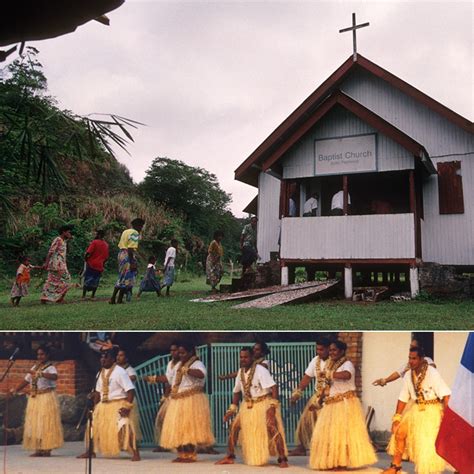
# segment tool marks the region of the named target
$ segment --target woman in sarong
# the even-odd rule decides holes
[[[219,230],[214,233],[214,240],[210,244],[208,250],[208,254],[206,262],[206,270],[207,282],[211,287],[211,292],[215,292],[217,291],[216,287],[219,283],[222,277],[223,273],[223,268],[221,260],[223,256],[223,248],[221,243],[224,236],[222,231]]]
[[[25,377],[24,381],[19,384],[16,389],[12,389],[10,393],[14,395],[30,384],[30,390],[25,415],[23,438],[23,449],[33,451],[32,457],[50,457],[52,449],[60,448],[63,444],[63,432],[58,398],[56,394],[57,370],[49,360],[49,349],[43,345],[36,350],[37,362]]]
[[[54,239],[50,247],[43,269],[48,270],[48,274],[47,279],[43,287],[41,297],[41,303],[53,302],[60,303],[64,303],[64,298],[71,286],[71,276],[68,270],[66,258],[67,248],[66,241],[72,238],[72,234],[73,226],[69,225],[64,225],[59,230],[59,236]]]

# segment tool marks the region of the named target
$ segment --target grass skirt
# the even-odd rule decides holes
[[[329,469],[339,467],[356,468],[375,463],[377,459],[366,428],[361,405],[358,397],[351,397],[338,402],[327,404],[319,411],[318,416],[311,440],[309,465],[311,469]]]
[[[133,403],[133,407],[131,411],[129,416],[135,433],[135,437],[137,442],[142,441],[143,438],[140,426],[139,408],[137,400],[135,396]]]
[[[136,447],[136,435],[131,415],[123,418],[119,416],[119,410],[126,405],[126,399],[113,400],[106,403],[100,402],[95,406],[93,414],[93,430],[94,452],[99,453],[105,456],[117,456],[122,451],[127,451],[132,452]]]
[[[60,413],[59,402],[55,390],[43,393],[38,393],[35,397],[29,396],[26,409],[23,438],[23,448],[27,450],[49,450],[58,448],[63,445],[63,432]]]
[[[209,403],[207,395],[203,393],[196,393],[180,398],[171,398],[167,407],[161,434],[160,445],[166,449],[174,449],[184,445],[189,444],[199,447],[206,447],[214,445],[215,439],[211,427],[211,419]]]
[[[311,443],[311,439],[319,410],[309,411],[312,404],[317,402],[317,398],[316,394],[312,394],[314,395],[310,398],[305,406],[296,428],[295,435],[296,444],[304,446],[305,449],[309,449]]]
[[[247,404],[244,400],[240,406],[239,415],[240,425],[241,429],[239,439],[245,464],[249,465],[260,466],[267,464],[270,457],[277,455],[275,440],[269,437],[266,418],[268,409],[273,400],[269,398],[253,404],[252,408],[247,408]],[[277,430],[281,435],[283,439],[286,457],[287,451],[284,428],[281,415],[281,410],[277,406],[276,413],[276,420]]]
[[[404,459],[412,461],[415,465],[415,469],[418,474],[430,474],[443,472],[446,468],[446,462],[436,453],[435,444],[441,422],[443,409],[441,403],[424,405],[412,404],[404,413],[398,429],[405,430],[407,434],[405,448],[403,455]],[[396,442],[395,435],[392,435],[387,451],[392,455],[395,453]]]
[[[156,416],[155,423],[155,441],[157,446],[160,446],[161,440],[161,435],[163,427],[163,425],[170,399],[168,397],[161,405]]]

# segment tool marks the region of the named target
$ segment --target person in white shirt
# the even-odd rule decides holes
[[[401,365],[399,369],[388,376],[389,377],[376,379],[372,384],[375,386],[379,386],[383,387],[387,384],[400,378],[403,378],[406,373],[411,369],[409,363],[405,363]],[[417,347],[422,348],[420,343],[417,339],[413,338],[410,344],[410,350]],[[430,357],[424,356],[424,360],[431,366],[436,367],[435,363]]]
[[[163,424],[160,442],[162,447],[166,449],[176,449],[178,456],[173,462],[190,463],[197,461],[197,447],[209,447],[215,444],[215,440],[211,427],[211,420],[209,400],[204,390],[206,382],[207,373],[206,368],[196,355],[194,346],[186,343],[181,343],[179,349],[180,360],[173,378],[169,404]]]
[[[343,200],[344,194],[343,190],[339,191],[333,195],[331,202],[331,214],[334,215],[343,215]],[[348,208],[351,204],[351,198],[349,194],[348,195]]]
[[[93,457],[98,453],[108,457],[116,456],[124,449],[132,454],[131,461],[140,461],[140,456],[136,441],[136,435],[133,424],[130,419],[130,414],[133,408],[133,403],[135,395],[135,388],[127,372],[116,363],[117,349],[113,348],[101,354],[101,369],[97,376],[93,397],[95,404],[92,417],[93,449]],[[86,451],[77,458],[88,458],[90,447],[88,429],[86,429]]]
[[[293,194],[292,194],[289,199],[288,208],[288,213],[289,217],[297,217],[297,211],[296,196]]]
[[[319,197],[317,193],[313,192],[310,197],[310,198],[305,201],[303,209],[303,217],[307,217],[316,216],[317,211],[318,207],[318,203]]]
[[[156,446],[153,450],[153,452],[163,452],[168,451],[161,446],[161,435],[164,421],[169,403],[169,397],[174,378],[176,374],[177,368],[180,361],[179,352],[179,342],[173,342],[170,346],[170,354],[171,358],[167,365],[165,375],[151,375],[146,377],[145,379],[148,383],[153,384],[160,383],[164,384],[164,392],[159,401],[159,408],[155,420],[155,436]]]
[[[119,349],[117,355],[116,359],[116,363],[125,370],[133,384],[136,390],[137,373],[134,368],[129,364],[126,352],[124,349]],[[133,407],[130,413],[129,417],[134,429],[136,437],[136,441],[139,442],[142,440],[142,433],[140,428],[138,400],[135,395],[133,402]]]
[[[239,428],[231,427],[227,455],[215,464],[233,464],[235,460],[235,446],[238,435],[241,444],[244,463],[248,465],[262,466],[267,464],[271,455],[278,454],[278,463],[281,468],[288,467],[287,452],[283,422],[281,417],[280,406],[278,399],[278,388],[273,378],[268,370],[260,364],[254,362],[252,350],[250,347],[243,347],[240,352],[240,363],[241,367],[237,375],[233,392],[233,400],[224,417],[225,424],[237,414],[239,400],[243,397],[238,417],[233,423],[239,423]]]
[[[410,348],[408,361],[411,369],[403,375],[403,386],[400,393],[395,413],[392,419],[392,436],[387,450],[392,456],[392,462],[389,468],[383,471],[384,474],[396,474],[402,470],[402,459],[407,459],[414,462],[417,474],[428,474],[442,472],[446,469],[446,461],[436,453],[435,444],[443,413],[443,409],[447,407],[451,392],[437,370],[426,362],[422,349],[418,347]],[[414,402],[407,407],[409,400]]]
[[[49,360],[49,349],[45,346],[41,346],[36,350],[37,362],[31,369],[24,379],[16,388],[10,390],[10,395],[15,395],[30,384],[30,390],[25,415],[23,438],[23,449],[33,451],[32,457],[50,457],[52,449],[57,449],[64,444],[59,403],[56,391],[56,384],[58,376],[56,369]]]
[[[312,435],[316,421],[318,412],[321,408],[320,400],[322,399],[323,393],[326,386],[325,370],[326,366],[329,361],[329,349],[330,343],[329,339],[322,337],[316,343],[316,356],[312,359],[307,368],[303,377],[299,383],[297,388],[293,391],[290,402],[293,406],[302,396],[304,391],[314,378],[315,380],[315,391],[306,404],[298,423],[295,434],[295,438],[297,446],[288,454],[291,456],[302,456],[306,455],[306,450],[309,449]]]
[[[319,412],[311,440],[309,465],[311,469],[358,468],[376,463],[377,458],[368,434],[361,405],[356,393],[355,378],[355,369],[351,361],[346,358],[345,353],[348,345],[339,340],[331,343],[329,351],[330,362],[325,369],[326,387],[324,391],[323,406]]]
[[[170,296],[170,289],[174,282],[175,278],[175,263],[178,246],[178,241],[172,238],[170,247],[167,250],[164,263],[164,267],[163,274],[164,272],[163,282],[163,286],[166,287],[166,296]]]

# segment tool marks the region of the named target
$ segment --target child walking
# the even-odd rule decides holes
[[[147,268],[145,275],[141,281],[139,291],[136,298],[140,298],[142,292],[156,292],[157,296],[161,296],[161,289],[160,284],[157,278],[156,265],[156,256],[149,256]]]
[[[20,265],[19,266],[16,273],[16,277],[11,290],[11,297],[10,301],[13,306],[18,306],[20,302],[21,298],[28,295],[28,289],[31,278],[30,275],[30,269],[37,269],[42,268],[35,266],[31,265],[28,257],[24,256],[19,258]]]

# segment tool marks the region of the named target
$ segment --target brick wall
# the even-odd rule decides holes
[[[88,391],[93,381],[84,366],[80,361],[72,360],[64,360],[66,361],[53,362],[58,372],[57,391],[58,394],[74,395]],[[14,364],[9,373],[8,380],[5,379],[0,385],[0,394],[5,394],[9,388],[14,388],[22,381],[27,373],[36,362],[35,360],[19,359]],[[8,360],[0,360],[0,373],[3,373],[8,364]]]
[[[356,385],[358,396],[361,397],[362,395],[362,378],[361,374],[362,356],[362,352],[363,332],[339,332],[339,339],[347,344],[347,348],[346,355],[351,361],[354,365],[356,370]]]

